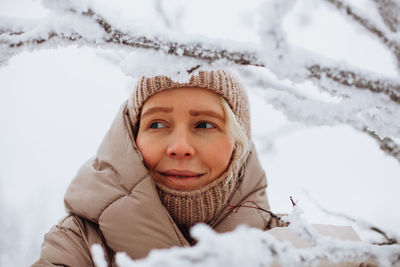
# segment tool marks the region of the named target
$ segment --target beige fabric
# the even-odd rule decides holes
[[[129,104],[130,108],[129,113],[131,119],[132,125],[136,125],[139,118],[140,111],[145,101],[151,96],[162,91],[175,88],[190,87],[203,88],[213,91],[226,99],[232,110],[237,117],[239,121],[245,128],[249,140],[251,136],[250,118],[249,115],[249,105],[247,95],[243,87],[233,73],[223,70],[215,70],[213,71],[201,71],[196,75],[192,76],[187,83],[179,83],[172,80],[168,77],[164,76],[146,77],[142,77],[135,88],[133,93],[129,99]]]
[[[327,225],[315,224],[311,225],[316,229],[318,233],[324,236],[328,236],[335,239],[344,240],[360,241],[358,236],[351,226],[339,226]],[[289,241],[293,245],[298,248],[308,248],[312,247],[308,242],[302,239],[293,233],[287,228],[283,227],[277,227],[267,231],[272,235],[279,240],[284,241]],[[344,262],[335,264],[333,263],[329,263],[325,260],[321,260],[318,266],[329,267],[346,267],[367,266],[372,267],[377,266],[372,263],[364,263]],[[271,265],[275,267],[282,266],[276,263],[275,263]]]
[[[216,216],[219,211],[227,204],[228,199],[233,191],[236,179],[233,182],[232,178],[227,184],[228,173],[224,173],[222,176],[209,184],[199,189],[188,191],[175,190],[164,185],[160,184],[156,185],[159,197],[162,203],[181,230],[187,229],[195,224],[203,222],[207,223]]]
[[[97,155],[85,163],[80,169],[76,177],[69,186],[65,196],[65,205],[67,210],[71,215],[54,227],[45,237],[39,261],[32,266],[50,266],[54,265],[71,266],[94,266],[91,257],[90,246],[96,243],[101,244],[108,251],[108,262],[112,265],[114,252],[126,252],[132,259],[144,258],[152,249],[188,246],[189,244],[159,199],[155,185],[149,173],[143,164],[140,154],[136,152],[128,111],[128,105],[124,103],[98,150]],[[253,147],[248,159],[243,179],[238,182],[229,203],[235,205],[247,200],[255,201],[262,208],[269,209],[265,191],[266,185],[265,175],[260,165]],[[237,213],[232,213],[232,208],[226,206],[208,223],[218,232],[232,231],[238,224],[244,224],[264,230],[268,224],[270,218],[268,214],[257,209],[241,208]]]

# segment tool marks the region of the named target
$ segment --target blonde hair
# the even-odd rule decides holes
[[[245,127],[240,122],[237,117],[234,113],[226,100],[220,95],[221,102],[225,115],[226,125],[228,133],[231,135],[234,141],[234,147],[233,152],[228,170],[228,174],[227,183],[233,179],[238,179],[241,175],[241,170],[244,165],[250,150],[250,142],[249,138],[246,133]]]

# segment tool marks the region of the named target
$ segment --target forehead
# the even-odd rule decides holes
[[[223,112],[220,96],[214,92],[210,90],[201,88],[185,88],[179,88],[166,90],[158,93],[154,95],[147,99],[143,106],[143,110],[159,106],[168,106],[173,107],[179,104],[179,107],[184,107],[196,109],[209,109],[220,112]]]

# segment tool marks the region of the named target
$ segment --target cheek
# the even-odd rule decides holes
[[[136,143],[139,149],[142,154],[144,161],[146,167],[150,170],[156,166],[162,156],[161,149],[161,145],[156,142],[158,141],[153,139],[155,138],[150,138],[144,135],[139,134],[136,140]]]
[[[221,174],[228,166],[233,150],[233,140],[229,137],[225,137],[217,139],[213,142],[209,142],[206,146],[203,147],[203,158],[209,167],[212,171],[217,172],[217,175]]]

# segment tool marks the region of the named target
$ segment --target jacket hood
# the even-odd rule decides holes
[[[87,161],[80,169],[67,190],[64,201],[67,212],[98,224],[108,246],[115,252],[124,251],[133,259],[143,258],[154,248],[169,248],[173,246],[185,246],[189,245],[165,208],[160,201],[154,182],[144,164],[140,153],[136,148],[131,124],[129,118],[129,108],[126,101],[122,106],[102,142],[95,156]],[[239,181],[230,201],[230,205],[234,206],[245,200],[252,200],[264,209],[269,209],[265,193],[266,181],[264,172],[261,167],[253,146],[249,156],[243,178]],[[228,206],[209,223],[216,231],[223,232],[232,230],[239,224],[243,223],[254,227],[263,228],[267,225],[269,218],[267,214],[255,209],[239,209],[237,213],[232,213],[232,209]]]

